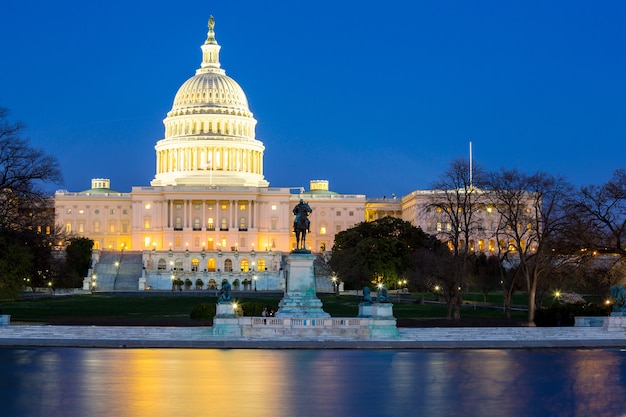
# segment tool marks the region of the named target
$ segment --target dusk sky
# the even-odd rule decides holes
[[[110,178],[114,190],[129,192],[132,186],[148,186],[155,173],[155,143],[164,137],[163,121],[178,89],[200,67],[201,45],[206,38],[208,17],[213,14],[222,67],[244,90],[257,123],[256,138],[265,144],[264,173],[271,187],[308,187],[310,179],[327,179],[333,191],[370,197],[401,196],[418,189],[429,189],[455,158],[468,158],[470,140],[473,144],[474,162],[489,170],[512,167],[528,173],[538,170],[563,175],[577,186],[607,182],[615,169],[626,167],[626,1],[608,1],[421,1],[417,0],[359,1],[159,1],[28,1],[0,0],[0,105],[11,109],[11,118],[25,123],[30,144],[59,158],[65,182],[55,188],[79,191],[90,188],[90,178]]]

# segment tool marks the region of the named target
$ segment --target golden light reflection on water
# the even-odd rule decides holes
[[[5,380],[0,396],[2,417],[25,416],[96,416],[136,417],[187,416],[298,417],[349,416],[504,416],[625,416],[623,404],[626,395],[626,353],[618,350],[463,350],[426,351],[294,350],[94,349],[16,349],[0,351],[0,370]]]
[[[209,415],[221,416],[232,415],[251,416],[277,416],[271,406],[258,406],[269,401],[281,401],[281,391],[276,388],[285,372],[282,361],[270,351],[250,351],[248,356],[245,351],[219,350],[145,350],[104,351],[92,351],[90,361],[94,368],[89,375],[89,385],[97,390],[98,386],[109,394],[113,390],[116,394],[115,399],[107,404],[96,402],[90,403],[92,415],[101,415],[105,411],[111,415],[135,416],[140,417],[148,416]]]

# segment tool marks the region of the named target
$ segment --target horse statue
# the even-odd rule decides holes
[[[293,229],[296,235],[296,247],[295,251],[300,252],[308,252],[306,249],[306,236],[307,232],[310,232],[310,221],[308,217],[312,211],[309,205],[301,199],[298,205],[295,206],[292,213],[296,216],[294,220]]]

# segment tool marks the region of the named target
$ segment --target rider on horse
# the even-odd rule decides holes
[[[294,222],[294,232],[298,231],[298,224],[305,224],[304,230],[310,233],[310,221],[308,217],[312,212],[311,207],[301,199],[298,205],[295,206],[292,213],[296,216]]]

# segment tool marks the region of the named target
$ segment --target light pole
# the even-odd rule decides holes
[[[254,290],[256,293],[257,289],[257,276],[256,273],[253,277],[254,283]]]
[[[333,285],[334,283],[335,294],[338,295],[338,279],[334,274],[331,279],[332,279]]]

